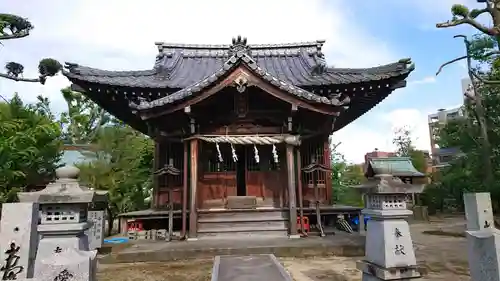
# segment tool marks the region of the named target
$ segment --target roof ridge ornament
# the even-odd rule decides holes
[[[312,72],[313,75],[320,75],[324,73],[327,68],[327,66],[325,56],[323,52],[322,51],[322,47],[325,42],[326,41],[321,40],[317,40],[316,43],[316,52],[312,53],[312,55],[315,60],[317,64],[317,65],[313,67]]]
[[[232,44],[229,48],[229,56],[233,56],[242,57],[243,55],[247,55],[250,56],[251,54],[250,46],[247,43],[247,38],[240,35],[236,36],[238,37],[232,39]]]

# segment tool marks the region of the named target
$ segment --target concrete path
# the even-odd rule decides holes
[[[214,265],[212,273],[212,281],[290,281],[294,281],[274,255],[271,254],[267,255],[230,256],[215,256]]]

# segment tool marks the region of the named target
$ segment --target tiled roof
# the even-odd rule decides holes
[[[349,97],[342,100],[342,101],[335,97],[329,98],[318,95],[293,85],[276,77],[259,66],[254,59],[244,52],[237,52],[226,61],[221,68],[216,71],[211,75],[191,85],[172,94],[150,102],[143,101],[139,105],[131,103],[131,107],[135,109],[149,109],[178,101],[199,92],[213,84],[221,77],[227,74],[238,65],[242,63],[249,67],[254,73],[275,86],[295,96],[300,99],[306,100],[310,102],[339,106],[348,105],[349,101]]]
[[[182,89],[199,82],[219,71],[233,54],[231,49],[235,45],[198,45],[157,43],[159,51],[154,68],[149,70],[137,71],[107,71],[73,64],[69,64],[68,70],[63,72],[70,79],[106,85],[124,86],[146,88],[159,88]],[[324,41],[289,44],[246,45],[246,39],[245,44],[248,50],[248,54],[263,71],[280,80],[299,87],[367,82],[405,75],[414,70],[409,65],[409,60],[401,60],[397,62],[379,67],[358,69],[342,68],[330,68],[326,66],[324,56],[321,50]]]
[[[376,175],[377,174],[390,174],[394,176],[414,176],[418,177],[425,176],[424,174],[416,170],[412,163],[410,158],[406,157],[389,157],[385,158],[373,158],[369,160],[369,163]]]

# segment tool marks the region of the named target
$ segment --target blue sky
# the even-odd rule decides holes
[[[206,43],[225,44],[230,43],[232,37],[240,34],[248,38],[249,43],[281,43],[327,39],[324,48],[329,64],[341,67],[368,67],[395,61],[401,58],[411,57],[417,68],[410,77],[407,88],[398,90],[367,114],[334,135],[334,140],[343,142],[338,148],[351,162],[361,162],[365,153],[376,148],[383,150],[393,149],[391,141],[395,127],[408,126],[414,131],[415,143],[419,148],[429,149],[429,140],[426,121],[427,115],[441,108],[447,108],[459,105],[462,101],[460,80],[465,76],[464,63],[448,67],[440,76],[435,77],[435,73],[440,64],[464,53],[462,41],[452,38],[456,34],[474,35],[472,27],[465,26],[451,29],[436,29],[434,23],[449,20],[451,5],[456,2],[469,3],[471,7],[482,5],[470,0],[384,0],[372,1],[350,0],[279,0],[231,1],[231,6],[224,0],[203,1],[199,0],[174,1],[154,0],[135,1],[131,0],[76,0],[72,1],[54,0],[39,1],[25,0],[21,6],[17,0],[1,0],[0,7],[1,12],[13,13],[29,18],[36,27],[32,35],[26,39],[6,41],[1,49],[0,64],[13,60],[23,63],[27,70],[26,77],[35,75],[37,62],[40,58],[49,57],[110,70],[151,68],[157,51],[153,43],[159,41],[183,43]],[[16,91],[27,101],[33,101],[38,93],[50,97],[55,111],[64,111],[64,103],[58,89],[70,84],[64,77],[60,76],[49,80],[45,86],[14,82],[0,79],[0,94],[8,98]]]

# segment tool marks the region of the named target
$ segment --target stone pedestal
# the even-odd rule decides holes
[[[500,259],[499,255],[500,239],[500,231],[495,228],[493,218],[493,214],[490,197],[490,193],[468,193],[464,195],[464,200],[466,212],[467,224],[467,234],[468,256],[471,280],[483,280],[500,281]]]
[[[363,274],[363,281],[382,280],[404,280],[421,277],[417,270],[417,265],[407,218],[412,215],[412,211],[407,209],[405,198],[407,196],[402,192],[396,192],[388,187],[384,190],[379,189],[367,194],[366,208],[362,211],[363,215],[367,215],[372,218],[368,221],[366,236],[365,257],[362,261],[358,262],[358,269],[362,270]]]
[[[495,229],[491,228],[477,231],[467,231],[467,235],[468,255],[471,280],[477,280],[500,281],[500,261],[499,252],[497,248],[500,243],[500,232]]]
[[[52,255],[37,259],[35,275],[37,280],[44,281],[62,280],[89,281],[96,280],[97,264],[96,251],[80,251],[73,248],[69,248],[59,251],[56,250]]]

